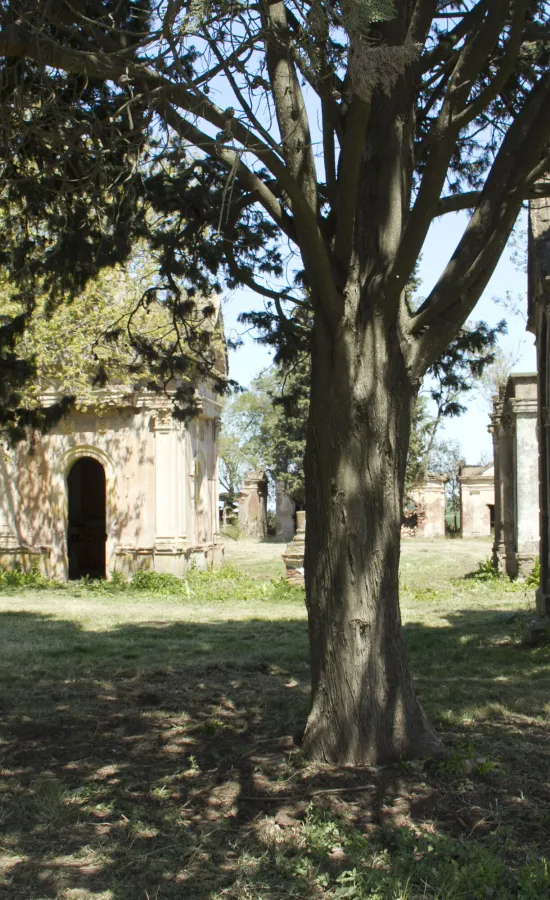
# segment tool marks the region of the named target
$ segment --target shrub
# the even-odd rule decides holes
[[[495,566],[491,557],[488,557],[479,563],[477,569],[469,577],[479,581],[493,581],[508,577],[501,574]]]
[[[540,581],[540,561],[538,556],[535,561],[534,565],[532,569],[526,577],[524,582],[527,587],[531,587],[538,588]]]
[[[30,588],[40,590],[55,588],[59,587],[58,584],[40,573],[37,569],[33,569],[29,572],[25,572],[18,568],[12,569],[7,569],[0,566],[0,589],[28,589]]]

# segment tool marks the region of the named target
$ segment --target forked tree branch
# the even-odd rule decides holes
[[[548,138],[548,122],[550,118],[550,73],[547,73],[534,88],[524,108],[510,127],[496,157],[469,223],[451,259],[431,293],[414,316],[412,326],[417,335],[416,362],[420,367],[429,365],[441,352],[473,308],[490,277],[510,234],[522,204],[535,182],[547,169],[550,161],[545,152]]]

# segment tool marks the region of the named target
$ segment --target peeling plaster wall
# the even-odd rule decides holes
[[[200,418],[187,426],[173,419],[169,402],[154,395],[137,394],[128,399],[116,398],[102,411],[70,412],[48,435],[33,435],[31,442],[22,442],[13,450],[3,450],[0,462],[0,564],[37,565],[52,577],[66,579],[68,571],[67,544],[68,508],[67,476],[74,462],[88,455],[103,465],[106,479],[106,575],[119,571],[130,576],[140,566],[181,575],[192,557],[202,566],[220,558],[222,548],[217,543],[217,446],[216,419],[220,410],[214,395],[203,391],[203,410]],[[203,474],[198,507],[197,500],[196,472],[200,467]]]

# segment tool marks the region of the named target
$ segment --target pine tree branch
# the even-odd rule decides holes
[[[469,23],[476,22],[463,46],[451,76],[441,111],[433,123],[425,143],[430,150],[415,203],[409,215],[390,276],[394,282],[403,287],[409,279],[422,248],[443,188],[460,129],[460,115],[466,108],[471,86],[486,60],[499,35],[505,13],[501,4],[492,7],[481,1],[474,9],[478,16]],[[488,13],[483,17],[485,9]]]
[[[295,230],[292,218],[288,215],[278,200],[263,181],[243,163],[241,156],[206,134],[186,119],[181,116],[174,107],[168,104],[159,106],[159,112],[168,124],[182,137],[211,157],[219,159],[227,168],[229,172],[234,171],[235,175],[247,190],[254,192],[257,199],[272,218],[291,240],[296,240]]]
[[[523,40],[526,17],[529,4],[528,0],[513,0],[512,5],[514,9],[508,43],[497,73],[487,87],[483,89],[475,99],[469,103],[466,107],[455,119],[455,123],[459,128],[463,128],[481,114],[498,95],[514,71],[519,53]],[[488,29],[485,37],[487,49],[490,49],[491,42],[495,37],[495,30]],[[487,54],[482,44],[478,61],[486,58]],[[503,22],[497,19],[498,34],[500,34]]]
[[[289,31],[284,3],[280,0],[276,0],[262,8],[264,24],[266,59],[285,160],[292,176],[301,185],[304,198],[310,210],[316,215],[318,206],[316,169],[312,149],[312,142],[307,112],[303,95],[299,85],[290,50],[292,39]]]

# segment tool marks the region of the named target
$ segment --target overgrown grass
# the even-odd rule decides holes
[[[519,638],[533,599],[533,588],[501,579],[463,578],[488,551],[480,543],[477,562],[465,548],[443,555],[435,544],[408,549],[403,572],[404,635],[423,704],[452,752],[446,761],[429,767],[419,763],[359,771],[308,765],[295,739],[307,713],[309,679],[306,616],[302,592],[277,579],[250,577],[233,566],[216,573],[190,572],[184,581],[142,573],[131,582],[54,585],[31,581],[0,582],[0,686],[2,777],[0,784],[0,889],[7,900],[280,900],[287,898],[353,898],[357,900],[513,900],[550,897],[548,870],[550,819],[550,648],[525,648]]]

